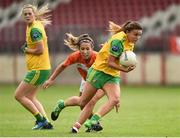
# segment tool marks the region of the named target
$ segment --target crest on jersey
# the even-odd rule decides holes
[[[116,52],[120,49],[119,48],[118,46],[112,46],[112,51]]]
[[[36,39],[39,37],[38,33],[36,32],[33,33],[33,38]]]

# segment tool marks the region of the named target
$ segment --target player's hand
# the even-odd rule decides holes
[[[121,67],[123,67],[122,70],[124,72],[129,72],[135,69],[137,67],[134,65],[130,66],[127,67],[123,66]]]
[[[136,67],[136,65],[133,65],[128,67],[128,72],[129,72],[135,69]]]
[[[27,43],[26,42],[20,47],[22,48],[20,48],[23,53],[25,53],[27,48]]]
[[[48,80],[44,82],[43,87],[45,89],[46,89],[53,84],[54,81],[53,81],[49,79]]]

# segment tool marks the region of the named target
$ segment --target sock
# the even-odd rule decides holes
[[[92,112],[88,119],[92,119],[90,118],[94,115],[93,114]]]
[[[35,115],[34,113],[34,117],[35,117],[37,121],[41,122],[45,120],[45,118],[43,118],[43,115],[42,117],[40,113],[36,113]]]
[[[80,130],[81,124],[78,122],[77,122],[73,125],[73,129],[75,129],[78,133],[79,128]]]
[[[47,116],[45,115],[43,117],[46,121],[47,119],[47,123],[48,121],[50,124],[50,122]]]
[[[94,114],[91,118],[91,119],[89,120],[98,122],[100,120],[101,116],[97,114]]]
[[[61,100],[58,105],[59,108],[63,109],[65,107],[64,100]]]

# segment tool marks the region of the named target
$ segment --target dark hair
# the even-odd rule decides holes
[[[94,42],[91,37],[87,34],[83,34],[78,37],[79,38],[78,43],[79,47],[83,42],[85,42],[91,43],[92,47],[94,47]]]
[[[124,33],[130,32],[130,31],[135,29],[140,30],[142,30],[142,26],[138,23],[134,21],[130,21],[126,22],[126,23],[122,25],[122,31],[126,32]]]
[[[122,25],[121,26],[114,23],[115,22],[109,21],[109,31],[113,34],[115,34],[119,32],[124,31],[125,33],[130,32],[130,31],[135,29],[142,30],[142,28],[140,24],[134,21],[128,21]]]

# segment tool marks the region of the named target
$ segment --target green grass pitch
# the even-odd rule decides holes
[[[102,132],[94,133],[84,133],[85,129],[83,125],[78,134],[69,134],[72,125],[76,120],[78,116],[80,111],[79,107],[69,107],[64,109],[60,115],[57,121],[53,122],[54,128],[53,130],[41,130],[35,131],[31,130],[34,124],[35,120],[32,115],[23,108],[14,98],[14,91],[17,86],[11,85],[0,85],[0,136],[3,137],[66,137],[122,137],[180,137],[180,87],[176,86],[163,86],[165,87],[157,86],[122,86],[121,91],[121,107],[119,113],[116,113],[114,108],[109,114],[102,118],[101,124],[102,124],[104,128]],[[52,109],[58,99],[64,99],[70,96],[74,95],[78,95],[79,86],[61,86],[53,86],[46,90],[41,90],[38,94],[38,98],[43,104],[46,110],[49,117]],[[95,111],[99,105],[106,101],[106,97],[105,97],[97,103]]]

